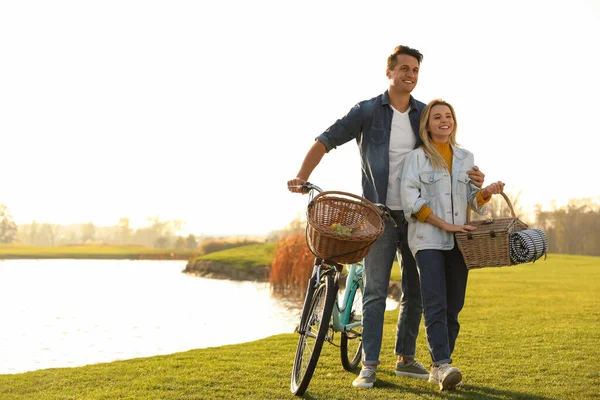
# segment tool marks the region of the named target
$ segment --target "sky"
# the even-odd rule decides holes
[[[129,217],[133,226],[144,226],[148,217],[185,220],[185,232],[201,235],[265,235],[304,215],[308,197],[287,192],[286,181],[294,177],[314,139],[358,102],[379,95],[387,89],[386,58],[400,43],[420,50],[424,56],[414,97],[424,102],[440,97],[452,103],[457,113],[457,142],[473,153],[488,182],[503,180],[509,193],[519,193],[522,207],[562,205],[570,199],[600,198],[597,155],[598,151],[600,92],[600,0],[463,1],[295,1],[34,1],[0,2],[0,203],[6,204],[18,225],[32,221],[62,224],[93,222],[97,226],[116,225],[121,217]],[[360,194],[360,163],[355,141],[328,152],[309,180],[327,190],[339,190]]]

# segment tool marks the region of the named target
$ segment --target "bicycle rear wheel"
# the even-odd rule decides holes
[[[312,300],[305,302],[309,308],[306,314],[305,320],[301,322],[298,332],[300,336],[294,361],[291,379],[291,384],[290,388],[293,394],[300,396],[306,391],[317,364],[324,341],[329,331],[330,323],[336,292],[334,285],[333,277],[329,274],[325,274],[321,279],[321,284],[314,292]]]
[[[341,355],[341,359],[344,369],[351,371],[355,370],[359,365],[361,360],[363,343],[362,340],[362,324],[353,328],[349,331],[342,332],[340,344]],[[359,285],[356,285],[356,289],[351,294],[348,299],[348,305],[345,307],[351,307],[348,321],[343,321],[344,325],[356,322],[362,322],[363,298],[361,289]]]

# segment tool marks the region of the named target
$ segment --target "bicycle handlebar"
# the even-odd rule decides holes
[[[381,212],[381,216],[383,220],[390,220],[393,226],[397,228],[397,224],[391,214],[391,210],[386,205],[379,203],[373,203]],[[301,185],[288,186],[291,188],[300,188],[303,193],[308,193],[314,190],[320,193],[324,191],[321,188],[309,182],[305,183]]]
[[[321,188],[309,182],[307,182],[301,185],[292,185],[287,187],[292,188],[300,188],[303,193],[309,193],[311,190],[315,190],[320,193],[323,191]]]

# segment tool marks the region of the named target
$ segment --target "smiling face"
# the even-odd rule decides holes
[[[455,130],[455,122],[452,111],[446,104],[438,104],[431,108],[427,125],[427,130],[430,136],[435,142],[442,143],[447,143]]]
[[[407,54],[398,54],[396,57],[396,64],[394,68],[386,70],[386,75],[388,78],[390,83],[390,87],[399,91],[410,93],[416,86],[418,80],[419,66],[419,62],[417,58]]]

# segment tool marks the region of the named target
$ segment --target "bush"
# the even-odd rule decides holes
[[[277,292],[287,294],[299,294],[303,292],[311,275],[314,263],[314,256],[307,247],[305,234],[298,234],[286,238],[282,238],[278,243],[270,275],[270,282],[273,289]]]

